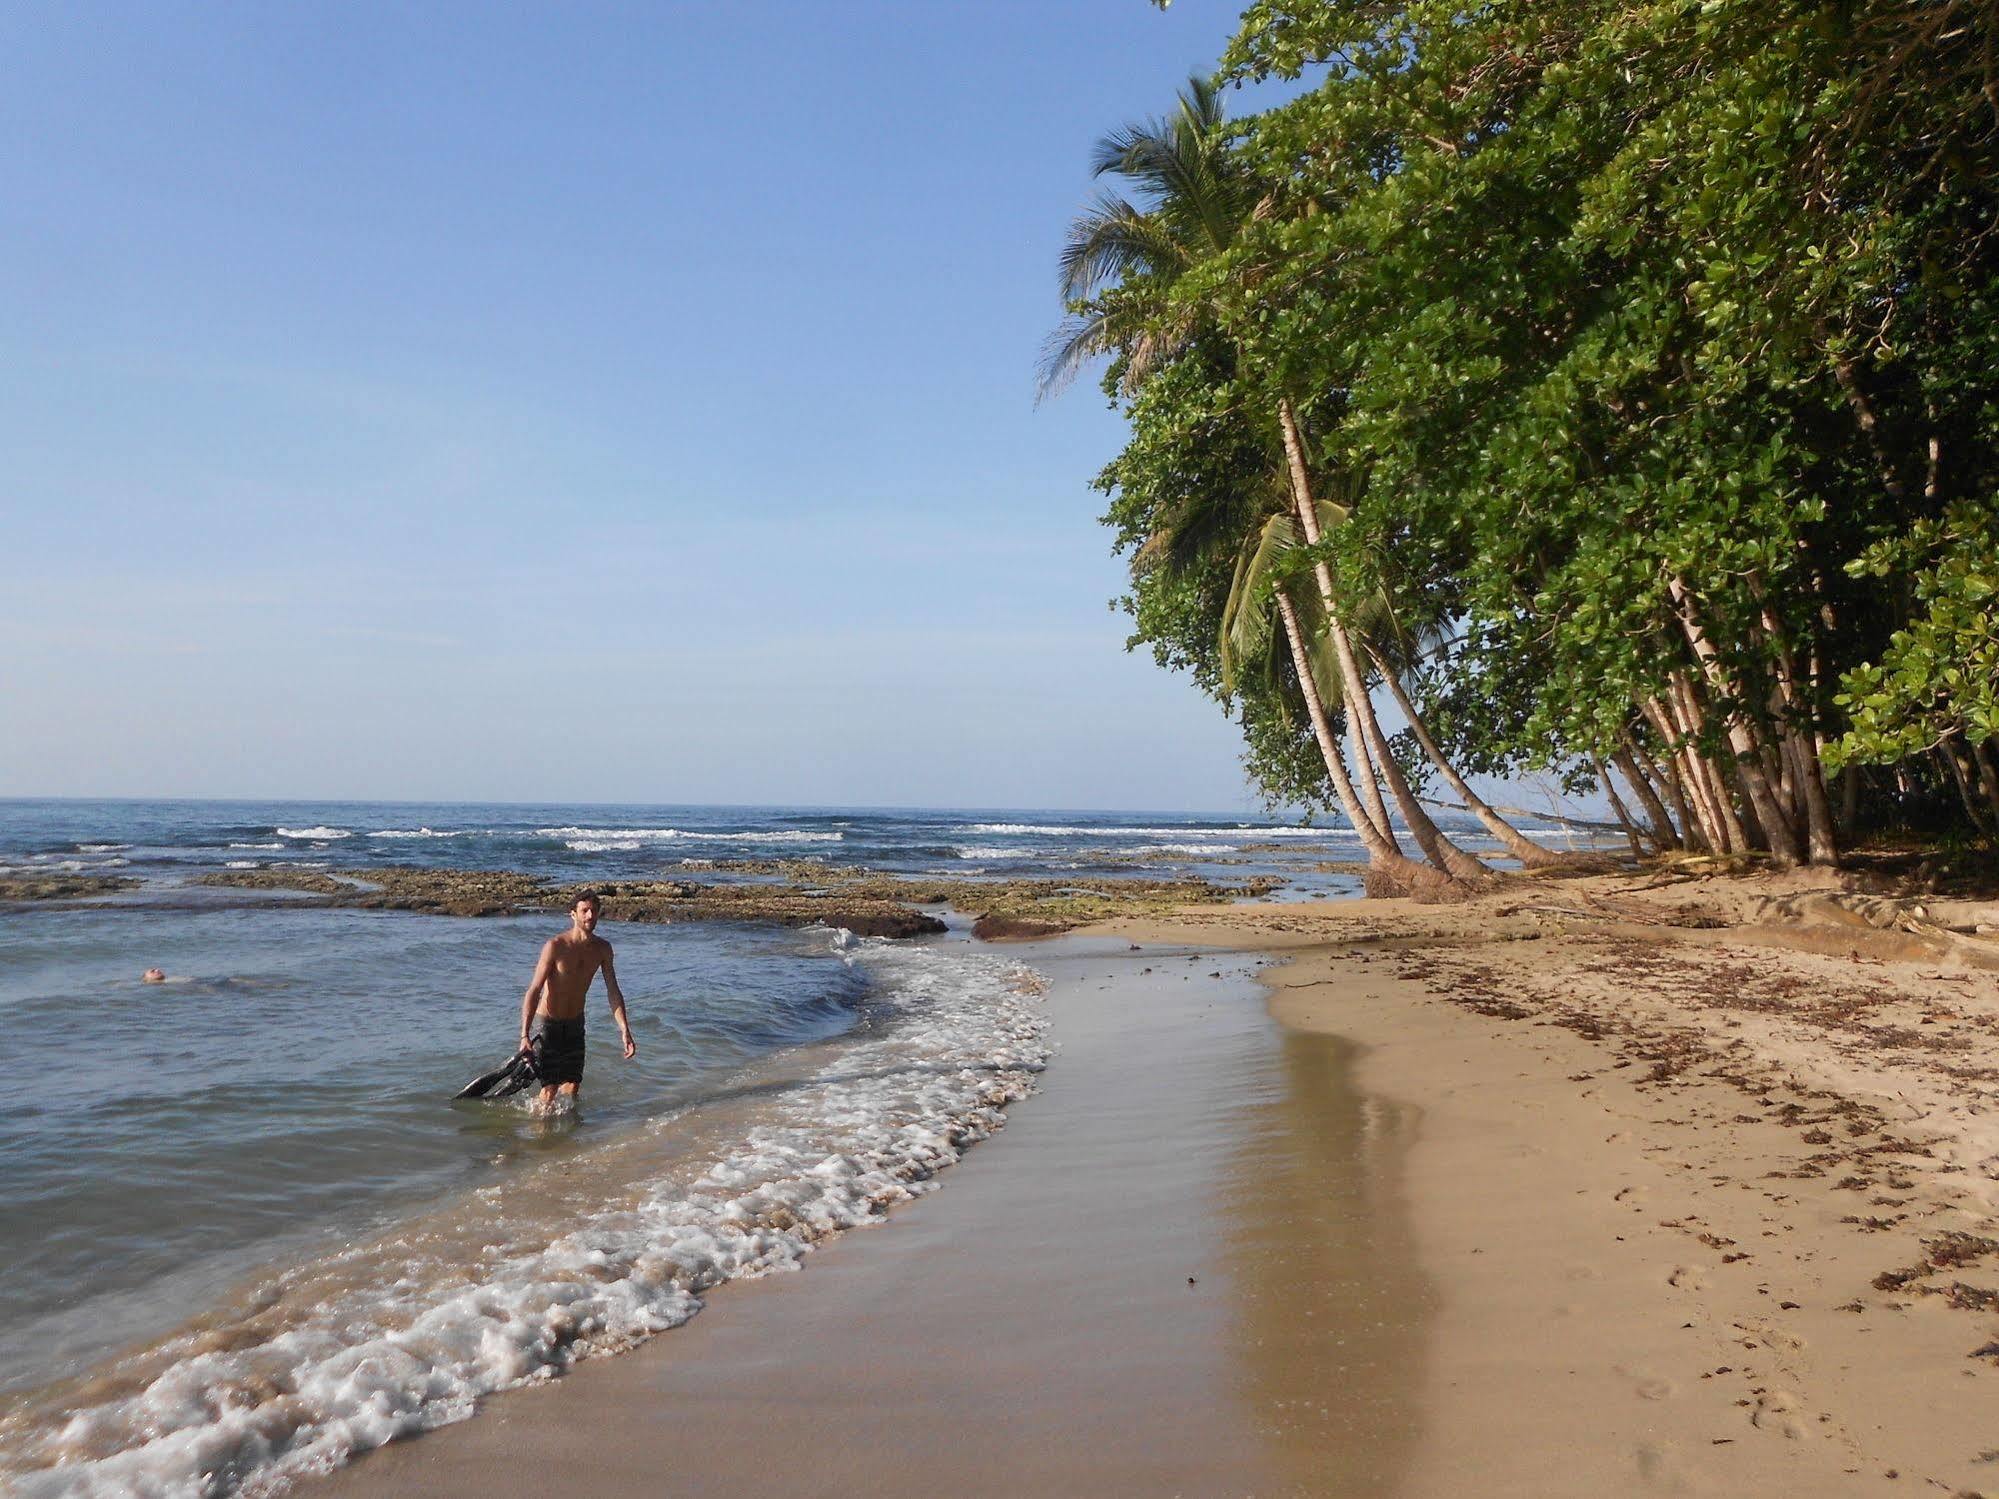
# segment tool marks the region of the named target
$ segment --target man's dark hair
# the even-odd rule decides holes
[[[586,902],[593,904],[601,911],[603,902],[601,897],[595,889],[585,889],[574,895],[567,909],[573,911]]]

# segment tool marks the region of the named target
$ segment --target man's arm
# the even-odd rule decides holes
[[[623,1056],[629,1060],[636,1055],[636,1043],[628,1022],[625,1001],[615,973],[613,953],[610,944],[602,939],[597,939],[602,945],[602,969],[606,990],[613,1016],[619,1028],[623,1045]]]
[[[531,981],[524,995],[520,1026],[519,1046],[524,1049],[529,1045],[531,1024],[539,997],[547,982],[555,951],[555,942],[551,940],[545,944],[541,950]]]

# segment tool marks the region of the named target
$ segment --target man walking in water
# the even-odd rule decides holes
[[[539,1039],[537,1068],[542,1085],[537,1107],[547,1111],[560,1096],[573,1102],[579,1090],[585,1056],[585,1001],[592,979],[601,969],[614,1020],[620,1031],[624,1058],[632,1059],[637,1049],[627,1018],[625,1002],[614,970],[612,945],[593,934],[601,912],[598,894],[585,890],[570,902],[571,930],[545,942],[523,1000],[520,1045],[525,1052]]]

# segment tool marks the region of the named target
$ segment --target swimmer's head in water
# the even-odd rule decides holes
[[[165,982],[167,976],[162,969],[156,967],[146,970],[143,976],[143,981],[149,983],[160,983]]]

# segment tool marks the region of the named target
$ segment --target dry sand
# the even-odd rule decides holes
[[[544,1388],[504,1397],[474,1421],[377,1454],[329,1482],[344,1493],[522,1494],[569,1481],[599,1493],[742,1493],[766,1485],[881,1494],[1481,1496],[1999,1494],[1998,943],[1961,933],[1980,913],[1915,907],[1801,883],[1597,880],[1517,883],[1463,908],[1364,902],[1214,908],[1020,950],[1050,976],[1059,1052],[1039,1093],[926,1199],[813,1255],[804,1274],[722,1289],[694,1324]],[[1187,944],[1281,956],[1267,1013],[1242,960],[1189,951]]]
[[[1458,909],[1380,902],[1188,912],[1172,930],[1291,952],[1296,960],[1274,974],[1273,1011],[1289,1026],[1329,1029],[1364,1046],[1360,1087],[1421,1111],[1405,1184],[1422,1261],[1442,1296],[1426,1364],[1426,1430],[1404,1492],[1413,1496],[1999,1494],[1999,1109],[1999,945],[1948,931],[1984,913],[1931,909],[1771,881],[1583,881],[1514,889]]]

